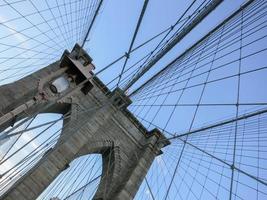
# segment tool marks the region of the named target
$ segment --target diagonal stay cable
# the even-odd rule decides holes
[[[154,75],[148,80],[138,88],[131,92],[130,96],[134,95],[136,93],[151,81],[156,77],[160,75],[162,72],[166,71],[169,67],[170,66],[174,63],[179,59],[183,57],[184,55],[190,51],[195,48],[208,37],[218,30],[221,27],[226,23],[231,20],[234,16],[242,10],[247,8],[254,0],[251,0],[242,6],[232,14],[228,17],[221,23],[213,29],[206,35],[203,37],[197,42],[188,49],[178,57],[165,67],[157,73]]]
[[[152,67],[166,54],[179,42],[192,30],[193,30],[196,25],[198,24],[211,12],[223,1],[221,0],[213,0],[210,4],[206,6],[206,8],[199,13],[194,19],[194,20],[185,27],[184,28],[172,41],[168,43],[164,49],[160,52],[145,66],[143,68],[138,74],[134,76],[130,82],[123,88],[125,92],[127,90],[138,80]]]
[[[99,4],[98,5],[92,20],[89,26],[85,36],[84,37],[83,42],[82,40],[81,47],[83,48],[86,42],[89,35],[94,24],[98,14],[99,14],[99,12],[103,3],[103,0],[100,0]]]
[[[117,87],[118,87],[121,80],[122,74],[123,74],[129,58],[129,53],[131,52],[136,38],[142,22],[144,16],[147,8],[147,6],[149,2],[149,0],[144,0],[143,6],[139,16],[138,21],[133,35],[128,51],[124,54],[126,54],[126,58],[123,65],[122,69],[120,73],[119,78],[117,85]]]
[[[169,35],[174,29],[182,20],[182,19],[185,15],[195,3],[197,1],[195,0],[187,7],[187,8],[183,13],[178,19],[176,22],[171,28],[164,36],[153,50],[149,53],[149,57],[143,62],[137,70],[137,72],[131,77],[133,77],[142,70],[147,63],[149,62],[149,58],[156,52],[156,55],[165,48],[168,43],[170,39],[166,40],[166,39]],[[190,15],[189,16],[184,22],[178,29],[175,33],[171,38],[173,38],[192,17],[201,11],[201,9],[200,9],[202,5],[206,0],[200,5],[199,5],[197,9]],[[128,80],[127,84],[132,80]],[[153,59],[155,56],[155,55],[151,58]]]
[[[113,65],[125,57],[125,55],[123,55],[104,67],[99,71],[92,76],[89,80],[90,80],[92,79],[99,74],[106,70]],[[139,45],[130,52],[131,53],[142,47],[149,42],[153,40],[163,34],[170,29],[172,28],[170,27],[165,30],[154,36],[148,40]],[[20,123],[15,126],[6,133],[8,133],[12,131],[28,120],[30,119],[26,119],[24,120]],[[88,80],[84,80],[80,85],[84,84]],[[64,97],[59,97],[58,98],[58,99],[54,101],[56,101]],[[45,109],[44,107],[43,109]]]
[[[180,134],[179,136],[175,136],[167,139],[165,140],[170,140],[177,139],[191,146],[213,158],[223,163],[229,167],[230,169],[233,168],[238,171],[251,178],[257,181],[266,186],[267,186],[267,180],[265,181],[264,181],[253,175],[235,166],[231,166],[233,165],[209,153],[193,144],[181,138]],[[205,130],[226,124],[245,119],[262,114],[267,112],[267,109],[263,109],[252,113],[243,115],[236,119],[226,120],[228,121],[223,122],[220,124],[215,124],[214,126],[206,127]],[[160,127],[154,124],[152,124],[156,127],[160,129],[161,129]],[[159,140],[159,142],[164,141],[165,139],[163,140]],[[165,132],[169,132],[167,131],[165,130]]]
[[[43,34],[48,38],[54,42],[55,44],[60,46],[63,47],[54,40],[47,34],[43,31],[37,26],[33,23],[26,17],[17,9],[13,6],[12,5],[8,5],[17,13],[24,19],[28,22],[34,27],[41,33]],[[2,0],[7,3],[8,3],[6,0]],[[26,35],[24,36],[29,37],[25,34],[22,35]]]

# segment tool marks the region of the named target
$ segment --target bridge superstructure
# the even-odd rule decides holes
[[[63,129],[56,145],[45,153],[38,163],[14,184],[1,198],[9,200],[23,199],[28,200],[37,198],[62,171],[67,169],[71,161],[81,156],[93,153],[101,154],[103,162],[103,170],[100,183],[94,199],[132,199],[137,191],[155,157],[161,153],[161,148],[169,144],[164,135],[158,130],[147,131],[143,126],[126,108],[132,102],[123,92],[120,88],[110,91],[91,71],[93,67],[90,56],[77,44],[70,54],[66,51],[59,62],[54,63],[16,82],[1,87],[0,92],[2,95],[1,107],[7,108],[1,112],[4,114],[1,118],[1,128],[9,127],[14,119],[19,120],[38,113],[59,113],[69,117],[63,120]]]
[[[227,4],[220,0],[193,0],[173,25],[138,46],[134,47],[135,41],[150,1],[145,0],[128,50],[125,54],[100,69],[96,65],[96,70],[91,58],[82,47],[86,48],[90,31],[102,5],[102,0],[92,0],[92,12],[85,34],[77,35],[81,45],[76,44],[70,53],[67,49],[59,60],[14,82],[0,86],[0,131],[0,192],[2,199],[25,199],[62,198],[66,200],[88,198],[99,199],[178,199],[226,199],[267,199],[266,188],[266,157],[267,147],[266,143],[267,97],[264,90],[266,70],[267,18],[267,2],[263,0],[248,0],[196,42],[180,54],[171,62],[155,72],[152,68],[160,63],[161,59],[187,38],[198,25],[202,25],[207,16],[221,4]],[[126,65],[134,52],[163,35],[155,48],[130,67]],[[37,139],[49,133],[50,128],[63,120],[63,126],[46,140],[34,145],[34,149],[25,156],[18,155]],[[90,154],[97,154],[102,156],[102,173],[98,170],[98,176],[91,176],[96,162],[92,165],[87,160],[80,166],[82,158]],[[35,125],[34,120],[44,113],[61,114],[59,119]],[[31,24],[54,43],[54,48],[62,48],[39,25]],[[18,150],[14,147],[27,132],[31,136]],[[25,21],[31,21],[14,7],[20,1],[6,4],[21,16]],[[109,70],[110,82],[100,80],[102,73]],[[29,61],[36,56],[22,58],[19,53],[15,58]],[[125,58],[121,71],[114,68]],[[61,12],[66,4],[54,6]],[[22,61],[14,66],[19,69],[24,66]],[[35,7],[41,18],[46,10],[40,11]],[[37,52],[35,48],[29,49],[25,52]],[[77,8],[84,8],[82,0]],[[89,172],[83,177],[83,173],[88,167]],[[25,46],[10,47],[15,48],[25,49]],[[61,39],[67,40],[68,32]],[[16,162],[8,166],[14,157]],[[46,1],[51,13],[54,11]],[[36,37],[28,39],[38,42]],[[42,41],[41,45],[51,45]],[[90,193],[87,188],[94,188]],[[50,26],[49,20],[44,22]],[[231,116],[224,118],[227,113]],[[55,16],[53,21],[58,22]],[[73,0],[69,5],[75,4]]]

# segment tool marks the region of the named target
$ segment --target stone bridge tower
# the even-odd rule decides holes
[[[154,159],[157,155],[161,153],[161,148],[169,144],[160,131],[156,129],[148,132],[136,118],[127,110],[127,106],[131,103],[130,99],[118,88],[111,92],[91,71],[94,68],[91,57],[76,44],[71,53],[65,51],[60,61],[54,63],[24,78],[13,83],[1,86],[0,89],[1,98],[0,105],[1,112],[0,123],[0,129],[3,130],[11,125],[16,121],[24,118],[29,115],[33,115],[39,113],[60,113],[69,117],[64,119],[62,132],[56,145],[45,153],[39,162],[13,185],[1,198],[7,200],[23,200],[36,199],[62,171],[66,169],[71,161],[83,155],[93,153],[98,153],[102,155],[103,165],[103,169],[100,183],[94,198],[96,200],[104,199],[106,200],[111,199],[122,200],[133,199],[139,187]]]

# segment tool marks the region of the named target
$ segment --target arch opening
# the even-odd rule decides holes
[[[102,170],[102,158],[101,154],[86,154],[88,155],[83,155],[77,158],[70,163],[69,166],[66,166],[66,169],[60,173],[60,174],[47,188],[37,199],[39,200],[44,199],[44,200],[55,199],[65,200],[78,199],[80,200],[85,199],[92,199],[97,191],[99,184],[101,180]]]
[[[48,113],[43,113],[31,118],[25,118],[20,120],[0,133],[1,138],[0,149],[0,195],[4,194],[17,180],[27,173],[30,169],[36,165],[36,164],[49,149],[55,146],[60,136],[63,126],[62,114]]]

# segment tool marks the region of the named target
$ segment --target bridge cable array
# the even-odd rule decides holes
[[[264,0],[249,1],[194,45],[149,79],[136,88],[132,88],[130,96],[133,101],[129,108],[148,129],[157,127],[165,134],[172,143],[161,156],[157,157],[137,194],[136,199],[241,199],[247,199],[246,192],[258,199],[266,198],[266,189],[267,183],[266,170],[266,99],[260,95],[264,91],[250,83],[260,81],[266,74],[266,48],[262,44],[266,43],[266,12],[267,6]],[[28,1],[36,11],[25,16],[15,5],[25,1],[18,1],[10,3],[6,1],[0,7],[8,7],[17,13],[17,17],[6,21],[2,26],[15,32],[0,38],[2,40],[16,34],[20,34],[27,39],[19,45],[0,43],[7,48],[3,52],[17,49],[20,53],[13,57],[2,57],[3,63],[9,64],[1,73],[6,73],[13,70],[18,70],[10,76],[6,76],[1,82],[22,77],[46,65],[53,55],[53,60],[58,59],[60,50],[66,46],[48,33],[58,36],[57,30],[63,33],[62,41],[70,47],[77,41],[86,41],[89,33],[87,27],[92,27],[92,22],[100,8],[100,1],[92,1],[91,7],[85,7],[85,1],[70,2],[61,4],[57,0],[53,6],[46,0],[47,9],[40,10],[31,0]],[[36,137],[43,137],[44,133],[51,132],[47,136],[47,140],[40,143],[24,157],[19,159],[17,163],[3,173],[0,182],[0,189],[1,193],[35,165],[44,154],[57,143],[61,131],[65,126],[59,124],[69,117],[69,113],[56,119],[36,124],[37,113],[23,120],[5,132],[10,141],[3,147],[5,151],[0,161],[1,165],[8,162],[10,158],[19,152],[24,151],[26,146],[32,143],[36,138],[32,138],[25,144],[14,151],[14,147],[24,134],[34,130]],[[212,1],[203,1],[185,18],[186,13],[196,2],[195,0],[174,25],[157,34],[133,49],[134,41],[140,24],[138,23],[131,43],[128,52],[98,71],[94,76],[101,74],[126,57],[126,59],[119,74],[111,79],[107,85],[111,88],[127,85],[155,56],[163,50],[168,43]],[[101,176],[101,165],[99,156],[85,156],[73,162],[49,187],[39,198],[62,197],[62,199],[82,199],[86,196],[93,197]],[[163,39],[159,42],[154,51],[149,53],[127,68],[127,64],[130,54],[162,35]],[[21,19],[28,21],[30,26],[18,31],[7,23]],[[27,17],[37,15],[44,20],[42,24],[36,24]],[[39,32],[36,36],[30,37],[25,32],[34,28]],[[33,41],[38,44],[30,48],[22,46],[27,41]],[[78,110],[78,116],[84,113],[93,112],[98,108],[94,108],[87,110]],[[71,13],[74,9],[75,14],[76,22],[72,24]],[[71,29],[72,25],[79,30],[84,29],[78,34],[74,34],[75,29]],[[45,12],[49,12],[53,18],[45,18]],[[40,28],[44,24],[48,27],[48,32]],[[49,40],[43,42],[37,38],[41,36]],[[60,14],[59,18],[55,13],[56,9]],[[51,21],[58,25],[53,28]],[[79,39],[67,40],[75,36]],[[22,66],[16,67],[21,60]],[[64,23],[66,18],[70,24]],[[19,74],[26,69],[31,70]],[[63,13],[61,9],[68,10]],[[169,36],[174,29],[174,34]],[[36,61],[31,64],[32,59]]]

